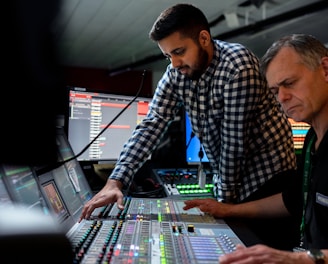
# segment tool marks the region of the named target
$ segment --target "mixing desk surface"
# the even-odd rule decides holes
[[[99,211],[90,219],[75,225],[67,234],[72,244],[75,256],[75,263],[156,263],[160,264],[181,263],[218,263],[218,257],[235,249],[236,244],[244,244],[223,220],[218,220],[196,209],[186,211],[182,209],[184,201],[165,198],[161,199],[143,198],[127,198],[125,200],[125,209],[121,212],[115,205]]]
[[[89,219],[78,223],[83,207],[93,196],[93,192],[79,163],[74,157],[74,153],[70,145],[62,127],[58,127],[57,133],[58,155],[58,161],[66,161],[61,165],[52,169],[38,169],[28,166],[14,166],[7,164],[0,165],[0,197],[4,203],[24,203],[30,211],[32,207],[53,218],[60,230],[54,234],[50,233],[51,229],[35,225],[36,221],[30,221],[26,226],[16,221],[12,221],[10,215],[5,215],[6,223],[19,224],[18,228],[14,225],[8,232],[6,228],[4,244],[10,249],[6,235],[17,238],[16,234],[22,230],[22,235],[29,234],[28,238],[32,245],[44,245],[45,250],[29,252],[21,255],[25,262],[44,263],[42,252],[49,258],[57,263],[88,264],[142,264],[146,263],[165,264],[177,263],[198,264],[205,264],[218,263],[219,256],[235,250],[236,244],[250,245],[249,236],[242,228],[229,220],[225,221],[216,219],[196,208],[187,211],[183,210],[184,200],[204,197],[212,197],[212,174],[206,173],[205,187],[200,183],[198,175],[205,176],[193,168],[181,169],[161,169],[153,170],[157,179],[150,178],[162,188],[155,188],[155,192],[150,188],[152,194],[160,194],[160,197],[151,197],[147,191],[147,198],[132,195],[124,197],[124,210],[119,210],[115,204],[102,208],[97,208]],[[18,252],[26,252],[26,243],[21,243]],[[50,255],[46,253],[50,247],[52,251]],[[164,188],[167,195],[164,197],[162,192]],[[0,231],[0,242],[4,234]],[[57,257],[51,258],[53,252]],[[56,258],[62,260],[58,262]]]

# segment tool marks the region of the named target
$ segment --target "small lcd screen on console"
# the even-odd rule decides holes
[[[0,173],[0,205],[7,205],[12,204],[12,201],[8,192],[6,188],[5,184],[3,180],[3,176],[1,172]]]
[[[75,192],[79,195],[82,202],[83,203],[87,202],[92,198],[93,194],[88,182],[81,167],[79,163],[75,158],[73,160],[74,154],[71,145],[68,140],[66,135],[62,129],[58,129],[57,134],[57,140],[60,158],[63,161],[68,161],[64,165],[67,172],[68,177],[73,187]],[[69,161],[66,160],[72,159]]]
[[[40,190],[33,171],[29,166],[14,165],[4,164],[2,167],[5,174],[5,179],[8,185],[9,192],[10,192],[14,202],[20,204],[26,205],[30,208],[38,208],[43,209],[42,198],[41,190]]]
[[[63,219],[68,216],[68,211],[67,211],[65,206],[58,191],[54,181],[50,181],[42,185],[43,191],[44,193],[48,203],[52,210],[52,212],[56,215],[58,219]]]

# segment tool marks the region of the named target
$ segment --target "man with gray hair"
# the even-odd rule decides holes
[[[256,218],[276,218],[288,215],[293,215],[299,219],[300,233],[300,244],[295,247],[293,252],[274,249],[264,245],[257,245],[246,248],[239,245],[233,253],[222,256],[219,260],[219,264],[241,263],[245,264],[256,263],[328,263],[328,146],[328,50],[322,43],[312,36],[301,34],[294,34],[280,38],[271,46],[261,60],[261,68],[266,77],[270,90],[277,98],[286,114],[295,120],[309,123],[311,127],[306,136],[301,160],[296,181],[287,189],[281,193],[262,199],[246,203],[235,205],[221,203],[214,200],[208,199],[206,205],[203,200],[200,205],[195,201],[186,201],[185,210],[199,205],[201,210],[220,218],[231,217]],[[282,236],[281,242],[286,238]]]

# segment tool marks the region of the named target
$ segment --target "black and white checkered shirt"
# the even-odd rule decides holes
[[[296,168],[296,159],[293,145],[291,128],[287,118],[281,110],[274,96],[267,88],[266,83],[259,72],[258,59],[247,49],[239,44],[214,40],[214,56],[210,65],[197,82],[191,80],[169,65],[158,84],[147,116],[134,132],[130,140],[125,145],[120,157],[110,178],[121,180],[125,186],[129,185],[135,172],[139,169],[160,141],[161,137],[176,113],[179,106],[183,105],[188,113],[194,132],[199,138],[202,133],[202,142],[214,173],[214,193],[219,201],[232,202],[239,202],[247,197],[277,173],[291,169]]]

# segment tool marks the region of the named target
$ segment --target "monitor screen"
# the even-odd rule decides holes
[[[185,132],[186,152],[186,163],[190,165],[197,164],[201,163],[200,162],[199,152],[200,150],[200,141],[198,137],[194,135],[193,131],[192,133],[191,123],[187,113],[185,113],[185,119],[184,117],[185,125]],[[209,161],[204,149],[203,147],[203,151],[204,155],[202,159],[203,164],[204,163],[208,163]]]
[[[11,196],[14,203],[19,204],[25,205],[29,208],[39,208],[43,210],[45,209],[44,206],[42,194],[35,176],[34,172],[30,166],[2,164],[2,168],[4,172],[4,180],[8,186],[8,190]]]
[[[185,113],[185,128],[186,156],[186,160],[187,164],[199,164],[199,160],[200,160],[198,155],[200,147],[200,142],[198,138],[192,133],[191,124],[190,120],[187,113]],[[303,148],[305,136],[310,128],[310,125],[304,122],[297,122],[290,118],[289,118],[292,128],[292,132],[293,136],[294,146],[296,154],[300,154]],[[208,158],[203,148],[204,155],[203,162],[209,162]]]
[[[7,205],[12,204],[12,200],[3,180],[4,175],[0,170],[0,205]]]
[[[75,221],[79,216],[82,208],[85,202],[91,199],[93,195],[91,188],[78,161],[76,159],[63,127],[57,127],[57,141],[58,161],[63,162],[60,166],[45,173],[39,175],[39,181],[49,207],[54,214],[60,219],[65,220],[69,214]]]
[[[50,208],[52,213],[60,220],[64,219],[68,216],[68,212],[65,206],[56,186],[56,183],[52,180],[51,180],[41,185],[42,186],[43,192],[49,207]]]
[[[123,147],[124,143],[128,140],[137,124],[146,116],[151,98],[138,98],[112,123],[90,147],[86,149],[84,153],[80,155],[79,154],[123,109],[135,97],[107,93],[103,91],[99,92],[85,88],[69,87],[69,110],[67,130],[68,132],[68,139],[74,152],[77,157],[78,161],[107,161],[116,162]]]
[[[63,200],[68,210],[70,215],[73,216],[78,215],[83,206],[83,203],[79,195],[73,185],[71,181],[70,177],[65,168],[65,166],[60,166],[62,167],[57,168],[52,171],[47,173],[44,175],[40,175],[40,178],[49,178],[49,179],[53,178],[59,193]],[[44,183],[42,183],[43,189],[44,187]]]
[[[47,172],[39,175],[38,177],[42,193],[46,204],[49,209],[48,214],[52,214],[61,224],[67,231],[75,223],[77,219],[76,215],[80,214],[82,206],[82,202],[72,186],[69,180],[64,166],[62,166]]]
[[[291,122],[293,138],[294,142],[294,147],[297,154],[301,152],[303,148],[305,137],[307,133],[310,128],[310,125],[304,122],[297,122],[290,118],[289,117],[290,124]]]
[[[58,128],[57,135],[59,155],[60,155],[59,159],[63,161],[68,161],[64,165],[66,172],[71,183],[75,193],[77,193],[81,200],[83,204],[91,199],[93,195],[92,191],[89,184],[79,163],[75,158],[71,159],[75,155],[72,148],[63,129]]]

